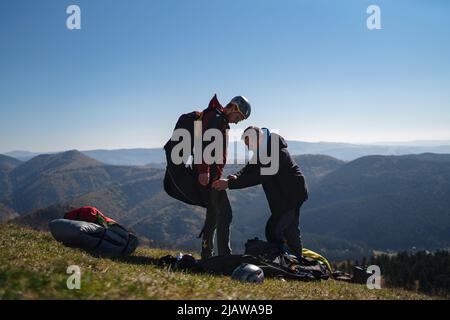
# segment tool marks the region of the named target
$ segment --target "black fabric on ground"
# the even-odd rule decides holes
[[[58,219],[51,221],[49,226],[51,233],[55,239],[67,246],[90,250],[94,250],[100,253],[113,254],[130,254],[135,251],[135,250],[138,245],[138,240],[136,236],[119,225],[115,225],[105,228],[97,224],[89,222],[64,219]]]
[[[180,265],[178,260],[174,257],[169,255],[161,258],[158,264],[160,266],[169,267],[174,270],[188,271],[230,276],[237,267],[244,263],[256,265],[261,268],[264,272],[265,277],[274,278],[282,278],[290,280],[309,281],[324,279],[323,273],[316,270],[300,267],[295,270],[272,263],[265,262],[258,258],[250,255],[231,255],[217,256],[206,259],[200,260],[196,262],[191,261],[183,266]]]

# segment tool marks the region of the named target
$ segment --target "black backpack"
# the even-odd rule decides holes
[[[184,129],[188,131],[191,137],[191,145],[190,154],[186,155],[181,155],[187,159],[192,152],[194,145],[194,127],[195,121],[201,121],[203,116],[203,112],[194,111],[189,113],[183,114],[179,117],[175,126],[174,131],[177,129]],[[164,146],[164,149],[169,157],[172,150],[175,145],[178,144],[178,141],[173,141],[170,138]]]
[[[194,142],[194,127],[195,121],[200,121],[204,113],[195,111],[193,112],[181,115],[176,124],[174,130],[179,129],[184,129],[188,131],[191,137],[191,146],[189,154],[179,154],[184,160],[182,164],[174,164],[171,159],[171,154],[174,146],[180,142],[170,140],[165,144],[164,148],[166,155],[166,159],[167,165],[164,180],[164,189],[168,195],[178,200],[188,204],[201,206],[206,208],[208,201],[208,194],[207,189],[201,186],[198,182],[198,175],[193,169],[185,164],[185,163],[189,156],[193,154]]]
[[[280,250],[277,245],[266,241],[261,240],[257,238],[248,240],[245,244],[245,254],[252,255],[260,258],[267,261],[273,261],[281,254]]]

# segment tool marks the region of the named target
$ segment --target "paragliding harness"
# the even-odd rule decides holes
[[[170,267],[173,270],[178,270],[196,272],[200,272],[230,276],[237,267],[243,264],[251,264],[260,267],[263,271],[266,277],[282,278],[291,280],[312,281],[324,279],[328,279],[331,274],[331,272],[325,264],[314,258],[306,257],[300,262],[293,257],[285,254],[274,245],[256,238],[247,241],[244,255],[229,255],[217,256],[201,260],[195,260],[191,255],[183,255],[179,257],[168,256],[162,257],[159,261],[160,266]],[[314,255],[320,256],[316,252]]]
[[[207,190],[206,188],[202,188],[198,182],[197,173],[187,164],[189,157],[193,155],[194,144],[195,122],[203,120],[203,112],[194,111],[193,112],[181,115],[176,124],[174,131],[178,129],[183,129],[189,132],[191,140],[190,154],[179,154],[183,159],[183,163],[179,164],[173,163],[171,156],[174,146],[180,142],[171,139],[165,144],[164,148],[166,156],[167,165],[164,180],[164,189],[168,195],[178,200],[191,205],[197,205],[206,208],[208,200]]]
[[[332,272],[331,264],[322,256],[308,249],[303,248],[302,252],[302,256],[300,259],[288,253],[281,251],[278,246],[272,243],[254,238],[255,239],[248,240],[245,245],[245,254],[254,256],[266,263],[270,265],[274,265],[279,268],[289,273],[293,273],[294,275],[303,277],[307,274],[311,275],[315,279],[328,279]]]
[[[112,219],[106,216],[97,209],[97,208],[89,206],[84,206],[68,212],[64,215],[64,220],[79,221],[88,223],[92,223],[101,227],[102,233],[98,238],[97,244],[90,249],[101,249],[104,245],[104,241],[110,242],[111,246],[118,246],[123,247],[119,253],[121,254],[130,253],[135,250],[138,244],[138,240],[135,234],[124,227]],[[115,241],[114,239],[120,239],[119,241]],[[111,237],[107,234],[111,234]],[[115,237],[112,237],[114,233]]]

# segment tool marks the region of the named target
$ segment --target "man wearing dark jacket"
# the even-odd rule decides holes
[[[285,252],[292,253],[300,259],[302,252],[302,245],[299,227],[299,221],[300,209],[303,203],[308,197],[308,191],[305,179],[300,169],[290,155],[287,149],[287,144],[282,137],[266,129],[262,130],[256,127],[250,127],[245,130],[243,137],[248,148],[253,151],[254,155],[252,159],[242,170],[226,179],[221,179],[213,183],[213,188],[218,190],[247,188],[261,183],[272,213],[266,225],[266,237],[268,241],[276,244]],[[264,174],[263,169],[268,167],[269,162],[262,161],[261,156],[265,152],[272,159],[278,160],[278,167],[273,174]],[[254,140],[247,133],[254,133]]]

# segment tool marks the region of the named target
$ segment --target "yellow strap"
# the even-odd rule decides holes
[[[304,248],[302,250],[302,254],[304,257],[308,257],[312,259],[317,260],[320,262],[321,262],[326,265],[330,272],[331,273],[332,273],[332,269],[331,265],[326,258],[319,254],[311,250]]]

